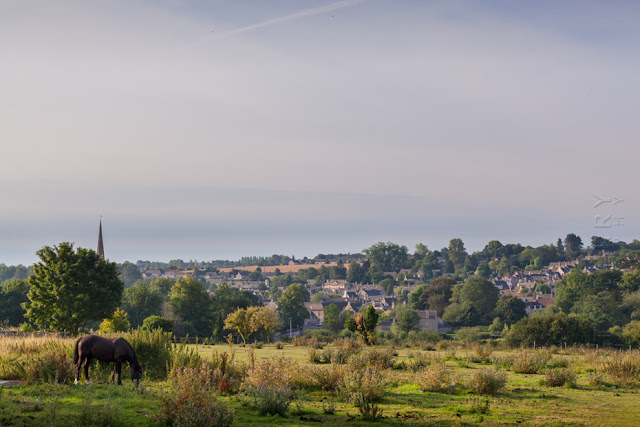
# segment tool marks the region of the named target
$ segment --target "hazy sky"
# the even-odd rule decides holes
[[[95,249],[100,213],[103,217],[106,255],[112,260],[228,259],[277,253],[302,257],[331,252],[357,252],[381,240],[413,246],[420,241],[437,250],[460,236],[469,251],[480,250],[491,239],[535,245],[550,243],[574,231],[588,243],[592,234],[627,241],[640,237],[638,183],[640,120],[640,3],[632,1],[412,1],[408,0],[282,1],[195,1],[165,0],[113,1],[0,1],[0,264],[33,263],[37,249],[64,241]],[[625,200],[598,205],[596,196]]]

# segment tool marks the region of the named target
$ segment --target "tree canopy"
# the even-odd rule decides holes
[[[117,264],[106,261],[93,250],[80,248],[75,251],[72,243],[64,242],[52,247],[46,246],[36,252],[40,260],[34,267],[34,274],[29,277],[30,290],[28,294],[29,302],[22,305],[26,310],[26,317],[38,326],[60,331],[75,333],[86,328],[88,323],[110,317],[120,303],[124,285],[118,276]]]

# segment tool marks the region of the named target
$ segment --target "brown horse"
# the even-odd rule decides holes
[[[121,368],[122,362],[127,361],[131,369],[131,377],[137,387],[142,375],[142,370],[135,352],[131,345],[124,338],[116,338],[110,339],[94,335],[87,335],[77,340],[75,344],[73,356],[73,362],[76,369],[76,376],[75,383],[79,383],[81,366],[85,363],[84,370],[86,381],[89,382],[88,370],[93,358],[103,362],[115,362],[115,367],[111,377],[112,382],[117,375],[118,385],[122,385],[121,380]]]

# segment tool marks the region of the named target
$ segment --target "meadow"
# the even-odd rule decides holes
[[[141,387],[136,389],[128,378],[129,370],[123,367],[123,387],[109,383],[110,366],[93,365],[90,374],[93,384],[74,385],[71,361],[74,338],[46,337],[0,337],[0,380],[14,380],[19,385],[0,388],[0,425],[64,426],[69,425],[283,425],[382,425],[503,425],[543,426],[577,425],[610,426],[637,425],[640,414],[640,355],[639,351],[577,348],[506,349],[498,342],[483,345],[442,341],[438,343],[412,343],[406,346],[364,346],[356,339],[344,339],[328,344],[311,339],[287,343],[246,345],[194,345],[174,344],[169,334],[137,331],[126,336],[136,349],[145,370]]]

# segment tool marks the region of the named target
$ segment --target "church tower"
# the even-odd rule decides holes
[[[103,244],[102,229],[101,220],[100,218],[99,234],[98,243],[97,254],[104,259],[104,249]]]

